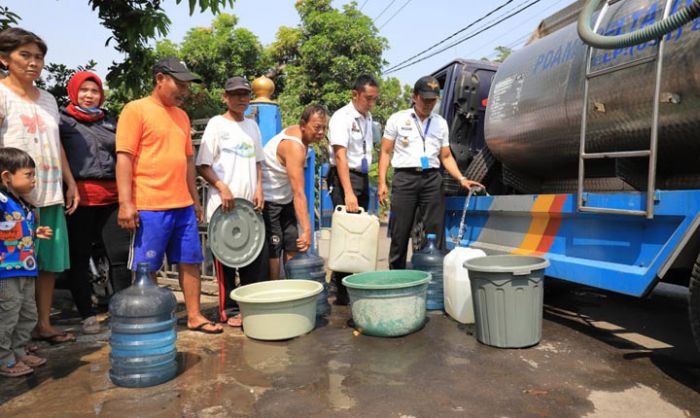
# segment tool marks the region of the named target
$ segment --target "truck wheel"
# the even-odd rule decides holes
[[[689,295],[688,299],[690,324],[697,348],[700,350],[700,255],[693,266],[693,267],[690,279],[689,288]]]

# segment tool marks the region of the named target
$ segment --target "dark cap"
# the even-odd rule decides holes
[[[422,97],[428,99],[437,98],[440,94],[440,85],[437,79],[431,76],[423,76],[415,83],[414,88],[414,94],[420,95]]]
[[[228,92],[239,90],[244,90],[251,93],[251,86],[249,82],[243,77],[238,76],[232,77],[225,82],[224,89],[227,93]]]
[[[189,70],[184,62],[174,57],[169,57],[161,60],[156,63],[153,68],[153,74],[161,73],[170,75],[178,80],[183,81],[201,83],[202,81],[198,76],[189,71]]]

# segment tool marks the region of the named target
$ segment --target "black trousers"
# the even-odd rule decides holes
[[[238,307],[235,301],[230,298],[231,291],[235,289],[236,269],[238,271],[241,286],[258,282],[270,280],[269,273],[269,249],[268,245],[263,245],[260,253],[256,259],[249,265],[238,269],[226,266],[215,258],[215,271],[219,288],[219,316],[221,321],[224,322],[228,320],[229,316],[233,316]]]
[[[445,203],[442,184],[442,177],[439,170],[430,170],[426,172],[421,172],[397,170],[394,174],[391,193],[391,225],[390,229],[391,239],[389,258],[389,269],[405,269],[408,245],[417,208],[421,208],[422,218],[426,234],[431,233],[436,234],[438,243],[443,243],[444,232]]]
[[[89,263],[93,243],[98,243],[104,247],[110,263],[110,269],[109,273],[112,286],[115,293],[130,286],[132,281],[132,274],[127,265],[131,238],[129,231],[120,228],[117,221],[118,215],[118,204],[99,206],[80,206],[73,214],[66,217],[67,221],[70,255],[71,269],[66,272],[73,299],[80,315],[84,319],[96,314],[92,302],[92,287],[89,274]]]
[[[349,175],[353,191],[357,198],[359,206],[367,210],[369,206],[369,176],[350,171]],[[331,194],[331,198],[334,208],[339,205],[344,205],[344,191],[335,167],[331,167],[329,174],[329,184],[332,188]],[[347,289],[342,284],[342,279],[350,274],[343,272],[333,272],[331,278],[335,283],[338,291],[337,298],[338,301],[347,301]]]

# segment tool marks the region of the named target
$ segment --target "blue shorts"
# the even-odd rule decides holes
[[[202,263],[203,259],[197,221],[193,206],[182,208],[157,211],[139,210],[140,226],[133,235],[129,259],[129,267],[135,271],[138,263],[147,262],[150,266],[149,271],[158,271],[161,267],[165,255],[170,263],[198,264]]]

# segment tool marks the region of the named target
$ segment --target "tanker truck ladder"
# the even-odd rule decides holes
[[[664,44],[664,38],[660,37],[658,41],[658,46],[655,54],[596,71],[591,71],[594,46],[587,46],[586,61],[586,76],[584,82],[583,106],[580,138],[579,165],[577,185],[577,210],[582,212],[618,214],[624,215],[643,216],[653,220],[655,197],[659,110]],[[591,80],[615,72],[634,67],[656,61],[655,74],[655,80],[650,141],[650,149],[642,150],[586,153],[586,143],[589,101],[589,85]],[[602,159],[635,158],[642,158],[648,156],[648,172],[645,210],[632,210],[612,208],[588,206],[584,195],[585,165],[585,160]],[[606,2],[598,15],[594,28],[596,33],[611,2]],[[664,18],[669,16],[673,0],[666,0],[666,5],[664,11]]]

